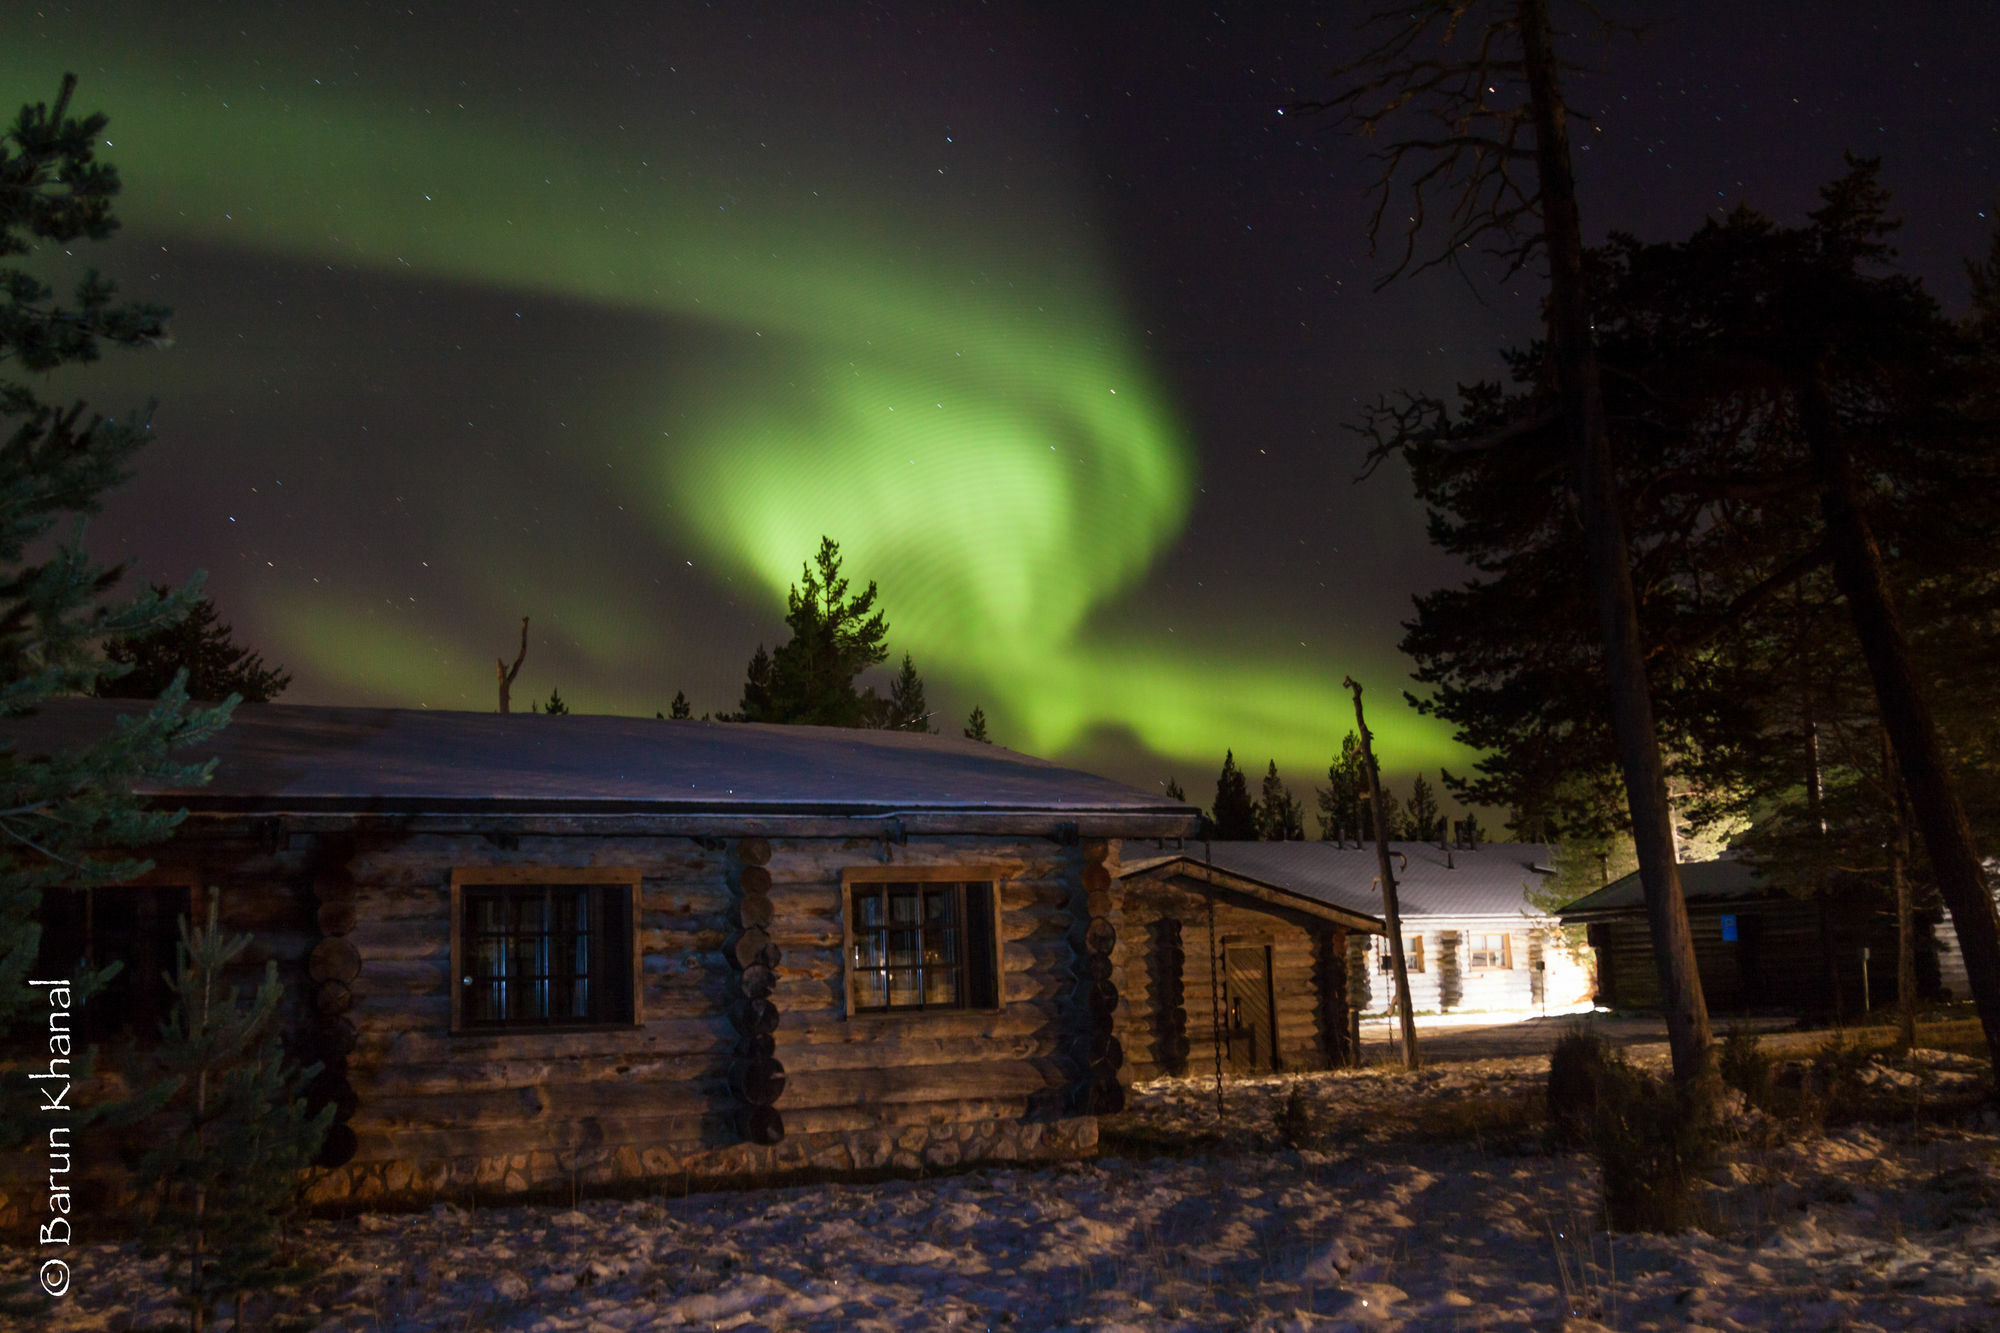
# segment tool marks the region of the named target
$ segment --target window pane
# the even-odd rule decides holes
[[[956,967],[933,967],[924,970],[924,1004],[928,1006],[957,1006],[960,999],[958,971]]]
[[[466,981],[460,981],[466,1021],[478,1023],[563,1023],[612,1021],[631,1015],[630,977],[619,972],[621,958],[629,966],[631,901],[628,889],[609,885],[512,885],[468,890],[465,895],[462,946]]]
[[[888,1004],[893,1007],[913,1006],[922,1002],[918,968],[892,967],[887,972],[889,991]]]

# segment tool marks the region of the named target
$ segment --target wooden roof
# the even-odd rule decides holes
[[[729,816],[738,828],[746,818],[903,817],[913,831],[1047,831],[1053,819],[1089,836],[1178,836],[1193,831],[1199,815],[1192,807],[993,745],[958,738],[887,731],[683,721],[594,715],[559,716],[267,704],[240,706],[225,731],[192,754],[212,753],[219,761],[208,786],[140,789],[158,803],[211,813]],[[34,715],[0,721],[0,737],[27,753],[53,751],[109,732],[119,715],[145,710],[145,703],[88,699],[50,700]]]

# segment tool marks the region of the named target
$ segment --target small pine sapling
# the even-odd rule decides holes
[[[317,1155],[332,1120],[332,1105],[310,1114],[301,1090],[320,1067],[298,1067],[285,1059],[276,1021],[282,993],[273,961],[247,1007],[238,988],[224,986],[223,975],[250,943],[249,935],[224,936],[219,926],[219,892],[210,889],[205,924],[196,930],[183,918],[175,972],[168,980],[176,1001],[154,1056],[163,1078],[154,1092],[163,1109],[148,1127],[152,1146],[138,1161],[139,1176],[153,1191],[153,1206],[141,1232],[147,1254],[167,1254],[171,1279],[181,1284],[191,1331],[204,1329],[220,1299],[235,1292],[240,1309],[242,1294],[294,1281],[305,1267],[285,1242],[284,1227],[298,1206],[301,1174]]]
[[[567,702],[560,696],[559,688],[552,688],[552,692],[546,703],[540,706],[539,711],[547,715],[567,715],[571,713],[571,709]]]
[[[968,718],[964,731],[965,738],[984,743],[991,743],[988,735],[986,718],[982,706],[975,706]]]

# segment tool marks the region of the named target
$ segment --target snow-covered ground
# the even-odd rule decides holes
[[[1226,1152],[1123,1158],[1037,1170],[983,1170],[927,1181],[818,1186],[549,1208],[452,1209],[310,1224],[306,1243],[328,1265],[321,1276],[272,1305],[307,1330],[1004,1329],[2000,1329],[2000,1128],[1855,1128],[1769,1150],[1735,1149],[1715,1176],[1713,1232],[1661,1238],[1594,1233],[1595,1173],[1586,1156],[1540,1152],[1530,1134],[1501,1135],[1484,1144],[1421,1141],[1425,1124],[1511,1103],[1538,1096],[1546,1060],[1514,1058],[1441,1066],[1413,1075],[1381,1069],[1304,1076],[1299,1082],[1319,1121],[1341,1127],[1304,1152],[1280,1146],[1272,1118],[1292,1083],[1279,1077],[1229,1084],[1218,1122],[1213,1082],[1168,1080],[1138,1088],[1122,1141],[1223,1143]],[[74,1295],[51,1310],[52,1327],[117,1329],[172,1325],[157,1266],[106,1243],[77,1255]],[[1871,1076],[1884,1084],[1947,1088],[1977,1077],[1966,1056],[1922,1055]],[[0,1283],[28,1275],[26,1254],[0,1252]]]

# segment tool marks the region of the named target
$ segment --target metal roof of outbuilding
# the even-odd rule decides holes
[[[1519,916],[1534,913],[1526,898],[1526,889],[1552,872],[1551,850],[1546,844],[1484,843],[1475,848],[1415,842],[1391,842],[1401,918],[1408,922],[1430,918]],[[1208,864],[1233,875],[1348,911],[1377,917],[1382,909],[1375,847],[1324,842],[1190,841],[1175,857],[1146,857],[1135,849],[1126,849],[1127,874],[1154,871],[1176,859]]]
[[[1684,900],[1690,904],[1711,904],[1779,898],[1783,896],[1749,861],[1727,856],[1713,860],[1680,863],[1679,871]],[[1559,910],[1565,920],[1580,920],[1644,909],[1644,896],[1639,874],[1636,870]]]
[[[230,724],[212,740],[187,752],[219,759],[210,784],[191,788],[141,787],[142,793],[192,811],[405,814],[681,814],[863,816],[942,813],[1065,817],[1102,825],[1105,817],[1150,835],[1191,832],[1198,816],[1192,807],[1003,748],[958,738],[887,731],[580,715],[558,716],[266,704],[239,706]],[[0,737],[27,753],[54,751],[109,732],[118,715],[145,711],[145,703],[87,699],[50,700],[35,714],[0,722]]]

